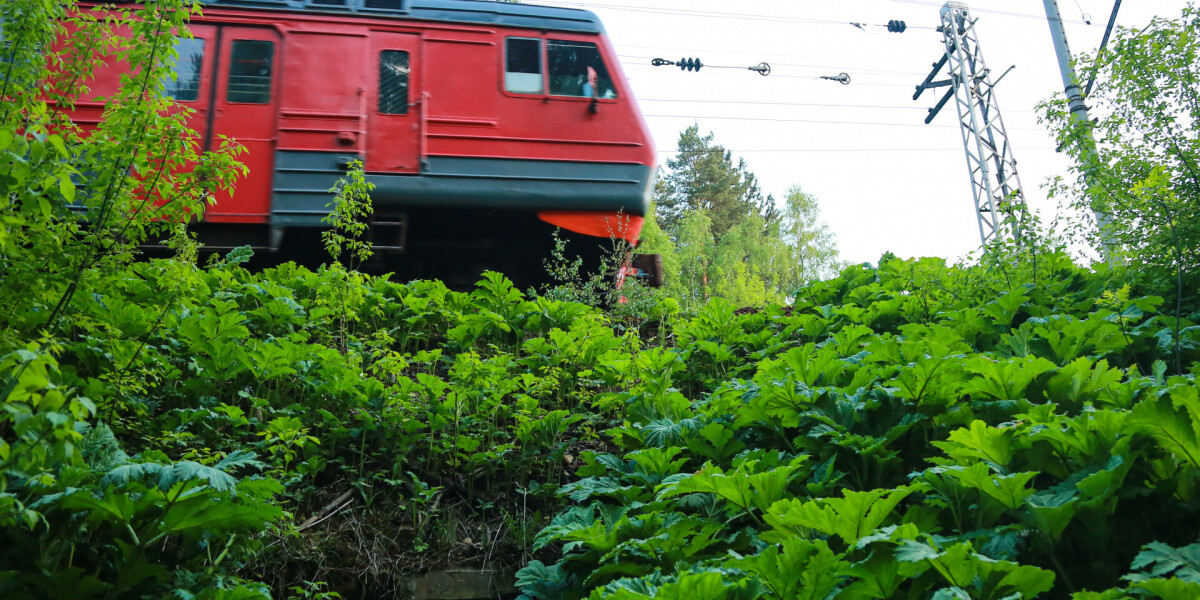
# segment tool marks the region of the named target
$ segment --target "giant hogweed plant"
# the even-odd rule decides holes
[[[50,442],[78,448],[85,422],[111,426],[113,444],[139,466],[140,479],[105,479],[106,469],[87,479],[57,480],[59,465],[33,471],[50,486],[44,493],[11,492],[29,532],[5,529],[6,540],[37,533],[55,544],[72,537],[51,515],[77,523],[90,510],[108,511],[106,482],[128,486],[131,494],[151,494],[136,486],[159,482],[164,468],[183,463],[213,468],[252,483],[222,491],[233,509],[254,498],[262,521],[252,526],[233,518],[202,521],[202,545],[137,521],[170,503],[178,491],[166,486],[146,498],[146,513],[124,514],[139,541],[154,540],[146,563],[164,565],[170,573],[200,573],[187,579],[146,579],[136,588],[106,587],[124,571],[89,571],[99,593],[152,595],[174,588],[191,594],[219,590],[218,579],[257,595],[259,587],[241,582],[263,579],[278,596],[306,581],[322,580],[341,590],[354,587],[391,594],[405,572],[436,554],[479,552],[478,560],[528,551],[532,534],[559,505],[547,491],[566,481],[580,437],[593,442],[612,417],[583,412],[596,398],[631,385],[628,366],[642,345],[635,333],[616,334],[603,313],[583,305],[524,296],[499,274],[488,274],[473,293],[452,292],[437,282],[396,283],[367,276],[342,321],[330,301],[346,281],[329,269],[313,272],[288,264],[256,274],[243,268],[250,251],[242,248],[202,268],[181,259],[137,262],[91,284],[92,303],[79,305],[71,317],[81,328],[52,350],[58,369],[28,368],[27,374],[48,372],[46,386],[78,396],[77,420],[18,418],[23,439],[2,438],[13,448],[27,453],[35,423],[52,423],[59,428]],[[134,541],[123,520],[99,520],[83,531],[105,553]],[[49,578],[88,556],[68,551],[65,559],[42,568]],[[5,593],[33,585],[24,574],[34,566],[18,564]],[[466,528],[489,545],[465,549],[458,534]],[[364,577],[364,568],[387,556],[389,567]],[[50,512],[55,503],[70,497],[71,512]],[[14,354],[4,366],[7,372],[29,356]],[[79,488],[79,495],[62,496],[64,485]],[[253,461],[223,462],[253,452]],[[361,547],[386,548],[386,553],[356,551]],[[178,563],[177,549],[196,561]],[[64,586],[62,597],[84,592]],[[58,401],[40,404],[61,413]],[[284,486],[258,481],[265,474]],[[55,527],[36,524],[44,515]],[[181,498],[202,492],[188,487]],[[403,523],[399,534],[386,523]],[[191,486],[212,486],[202,478]]]
[[[848,267],[838,278],[805,288],[790,309],[740,314],[716,300],[676,331],[680,347],[669,352],[675,367],[640,370],[641,385],[597,401],[625,406],[623,425],[609,431],[620,452],[586,454],[580,480],[560,490],[575,506],[556,516],[536,546],[561,553],[556,564],[532,563],[517,576],[527,598],[924,598],[1001,599],[1042,597],[1105,598],[1191,598],[1200,592],[1196,563],[1200,422],[1195,351],[1181,357],[1191,372],[1168,375],[1175,353],[1174,320],[1156,313],[1162,299],[1135,297],[1108,272],[1079,269],[1053,248],[1023,249],[1024,257],[984,258],[976,267],[948,267],[934,260],[885,260],[878,268]]]

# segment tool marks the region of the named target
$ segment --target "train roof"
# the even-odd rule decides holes
[[[292,12],[307,12],[341,14],[349,13],[363,16],[488,25],[528,29],[565,31],[583,33],[605,33],[602,24],[594,14],[585,10],[486,0],[200,0],[203,4],[213,6],[278,10]]]

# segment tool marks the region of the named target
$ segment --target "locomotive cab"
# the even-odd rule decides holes
[[[466,279],[482,268],[496,268],[521,279],[535,278],[554,243],[550,232],[559,226],[575,241],[574,248],[592,256],[612,239],[636,242],[651,193],[655,156],[649,133],[600,22],[592,13],[580,10],[472,0],[208,0],[189,26],[194,38],[178,41],[174,81],[165,82],[167,92],[191,111],[189,124],[200,134],[205,149],[215,149],[225,136],[243,145],[249,174],[207,211],[197,228],[208,247],[251,245],[285,251],[288,259],[310,247],[330,209],[330,190],[352,162],[361,160],[373,190],[373,232],[378,249],[387,253],[385,268],[409,276],[456,277],[445,270],[461,269]],[[92,87],[100,97],[110,92],[100,80]]]

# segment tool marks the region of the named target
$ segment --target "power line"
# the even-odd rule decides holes
[[[801,55],[789,53],[778,53],[725,49],[710,47],[708,51],[721,54],[735,54],[772,57],[824,59],[828,59],[828,56],[819,56]],[[627,44],[622,43],[619,48],[636,48],[660,51],[682,52],[689,53],[694,52],[696,48],[684,48],[665,46]],[[883,58],[863,58],[847,57],[841,60],[853,62],[861,62],[870,64],[883,63],[901,64],[908,65],[912,61],[881,59]],[[865,70],[861,68],[855,68],[860,71]]]
[[[815,25],[833,25],[858,27],[863,26],[887,28],[887,24],[864,23],[847,20],[816,19],[810,18],[724,12],[689,9],[678,9],[602,4],[586,2],[564,2],[556,5],[646,13],[684,16],[704,18],[717,18]],[[934,31],[936,27],[922,26],[908,26],[908,29],[914,29]]]
[[[841,25],[857,26],[862,25],[886,28],[886,24],[858,23],[848,20],[817,19],[809,18],[737,13],[688,9],[677,9],[605,4],[586,2],[563,2],[556,5],[648,13],[687,16],[707,18],[718,18],[806,24]],[[1045,16],[1004,10],[972,8],[972,12],[992,14],[1011,17],[1044,20]],[[939,7],[945,2],[925,0],[889,0],[894,2],[925,6]],[[936,31],[936,26],[908,26],[909,29]],[[1069,23],[1094,27],[1092,23],[1081,20],[1063,20]]]
[[[912,84],[896,83],[861,83],[856,81],[851,85],[859,87],[891,87],[912,88]],[[817,80],[821,79],[821,76],[813,75],[797,75],[781,74],[773,72],[770,76],[771,79],[782,78],[796,79]],[[643,70],[648,71],[653,70],[661,73],[662,71],[650,65],[645,65],[636,63],[624,64],[623,68],[627,70]]]
[[[813,68],[825,70],[833,69],[836,70],[851,70],[858,72],[873,73],[883,75],[893,75],[909,77],[923,75],[923,73],[908,71],[903,71],[884,69],[862,68],[851,68],[843,66],[797,63],[790,63],[771,61],[772,67],[781,66],[787,66],[805,68]],[[657,57],[650,56],[626,54],[617,54],[618,58],[639,60],[643,59],[648,60],[652,60]],[[694,50],[684,50],[684,52],[694,52]]]
[[[994,9],[983,9],[973,7],[970,9],[972,13],[985,13],[1011,17],[1028,18],[1038,20],[1046,20],[1045,15],[1030,14]],[[919,0],[888,0],[894,2],[935,7],[941,6],[945,3],[941,1]],[[1080,20],[1068,20],[1064,19],[1062,22],[1088,26],[1095,26],[1091,23]]]
[[[707,99],[669,98],[638,98],[638,102],[704,103],[709,104],[747,105],[786,106],[795,106],[841,108],[858,108],[881,109],[912,110],[925,111],[925,108],[918,106],[905,106],[835,103],[790,102],[778,101],[755,101]],[[1016,112],[1035,113],[1038,111],[1026,110],[1015,110],[1007,112]]]
[[[761,101],[750,101],[703,99],[666,98],[638,98],[638,102],[704,103],[734,105],[796,106],[818,107],[851,108],[891,109],[910,110],[926,110],[921,107],[913,106],[899,106],[852,104],[813,103],[801,102]]]
[[[1122,0],[1116,0],[1111,16],[1107,24],[1106,30],[1103,37],[1096,55],[1095,63],[1098,65],[1104,53],[1118,15]],[[1097,71],[1093,69],[1083,95],[1086,98],[1090,96],[1097,76]]]
[[[814,119],[801,119],[733,116],[695,115],[661,114],[644,114],[648,118],[679,118],[699,120],[701,119],[751,121],[802,123],[870,126],[883,127],[931,127],[958,128],[958,125],[925,125],[921,123],[896,123],[849,121]],[[1032,128],[1013,128],[1014,131],[1031,131],[1044,132],[1044,129]]]
[[[740,149],[730,148],[714,149],[707,151],[698,151],[680,152],[676,150],[657,150],[657,154],[690,155],[696,155],[727,151],[733,154],[766,153],[846,153],[873,152],[961,152],[961,148],[953,147],[944,148],[831,148],[777,149]],[[1049,148],[1017,148],[1022,151],[1053,151]]]

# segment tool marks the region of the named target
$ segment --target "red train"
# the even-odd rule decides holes
[[[242,158],[251,171],[231,197],[219,198],[199,226],[202,241],[214,248],[248,244],[267,249],[308,247],[329,209],[329,190],[353,160],[361,160],[375,189],[372,234],[379,250],[388,253],[386,268],[408,275],[471,278],[484,267],[535,278],[552,243],[550,232],[559,226],[577,240],[572,249],[592,255],[613,236],[636,242],[653,186],[656,150],[601,23],[590,11],[475,0],[209,0],[190,26],[195,39],[178,41],[177,80],[166,83],[168,94],[195,111],[191,123],[211,148],[221,134],[234,138],[249,150]],[[74,116],[81,124],[100,118],[101,104],[80,103]],[[110,70],[91,86],[102,97],[115,85],[117,73]]]

